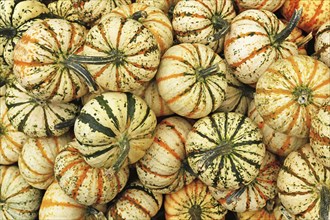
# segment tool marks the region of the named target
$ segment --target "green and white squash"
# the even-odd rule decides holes
[[[39,189],[47,189],[50,184],[54,181],[54,162],[57,155],[72,139],[71,135],[65,133],[63,136],[57,137],[29,138],[24,144],[20,156],[19,154],[18,165],[22,177],[32,186]]]
[[[224,60],[209,47],[202,44],[197,44],[183,43],[170,47],[162,57],[161,62],[156,77],[157,84],[160,95],[165,101],[168,107],[177,114],[189,118],[200,118],[205,116],[216,110],[224,100],[227,87],[227,81],[225,75],[227,70],[227,66]]]
[[[227,210],[219,203],[212,196],[207,186],[200,181],[197,179],[185,186],[180,190],[174,193],[168,194],[165,195],[164,205],[165,215],[165,220],[184,220],[188,219],[195,220],[199,219],[204,220],[215,219],[220,220],[224,220],[227,213]]]
[[[158,8],[139,3],[131,3],[133,4],[119,6],[114,9],[108,14],[101,19],[106,19],[110,16],[116,16],[128,19],[132,19],[137,14],[142,14],[142,16],[137,20],[142,24],[154,35],[162,55],[170,47],[172,46],[173,42],[173,31],[171,22],[164,12]]]
[[[20,174],[19,168],[15,165],[7,166],[0,165],[0,187],[1,189],[0,194],[1,198],[0,209],[0,219],[5,220],[19,219],[30,220],[36,219],[38,215],[38,210],[40,206],[42,198],[42,191],[33,187],[28,184]]]
[[[225,35],[224,50],[225,58],[229,65],[234,71],[235,77],[242,82],[249,85],[254,86],[257,82],[259,78],[265,71],[268,67],[278,59],[298,54],[298,48],[296,44],[286,39],[290,34],[299,21],[301,14],[301,10],[296,12],[292,18],[289,25],[285,25],[279,20],[275,14],[269,11],[265,10],[249,9],[241,13],[234,18],[231,24],[229,32]]]
[[[79,105],[74,103],[54,103],[36,98],[26,91],[17,81],[13,81],[6,89],[5,101],[8,108],[7,116],[9,120],[15,129],[24,133],[29,136],[34,137],[59,136],[69,131],[69,127],[56,129],[56,125],[63,122],[74,119],[79,112]]]
[[[87,68],[93,77],[97,84],[105,90],[125,92],[131,92],[139,88],[142,88],[145,83],[149,81],[155,76],[160,60],[160,51],[155,36],[142,24],[136,20],[142,16],[141,12],[134,15],[135,19],[127,19],[117,16],[108,16],[96,25],[91,28],[86,37],[86,41],[83,52],[84,57],[76,56],[76,62],[86,63]]]
[[[315,115],[312,115],[311,123],[310,136],[309,134],[310,140],[310,144],[313,151],[315,155],[323,165],[329,168],[330,168],[330,120],[329,122],[330,114],[330,96],[328,99]]]
[[[0,55],[0,97],[5,95],[6,85],[9,81],[12,76],[13,78],[13,74],[12,69],[9,65],[7,65],[4,60]]]
[[[110,92],[106,92],[92,99],[84,105],[74,125],[74,133],[77,140],[80,144],[77,149],[83,156],[87,163],[94,167],[104,167],[108,168],[112,167],[116,171],[126,163],[133,164],[143,157],[146,151],[152,143],[157,122],[155,114],[140,97],[130,93]]]
[[[207,45],[217,53],[221,52],[223,49],[224,38],[225,34],[229,29],[231,20],[236,16],[232,0],[189,0],[187,1],[180,1],[174,6],[172,23],[174,32],[177,38],[180,43],[199,43]]]
[[[284,157],[288,155],[291,152],[301,147],[309,141],[307,137],[305,138],[301,138],[294,136],[287,135],[283,133],[279,132],[277,132],[265,123],[263,119],[258,112],[255,106],[255,102],[256,101],[252,100],[249,106],[247,115],[250,118],[257,124],[261,131],[263,135],[263,141],[266,146],[267,150],[277,155]]]
[[[83,21],[80,21],[80,17],[81,17],[78,10],[75,9],[75,7],[73,7],[73,1],[63,0],[57,0],[49,3],[47,6],[50,12],[51,13],[55,16],[59,18],[60,18],[73,22],[83,23]]]
[[[232,190],[218,190],[210,186],[210,191],[213,197],[225,208],[231,211],[237,212],[239,213],[249,211],[256,211],[266,206],[268,200],[275,198],[277,194],[277,190],[276,186],[278,173],[280,169],[280,164],[275,155],[267,151],[258,175],[249,185],[243,186],[238,189]]]
[[[192,129],[188,134],[186,144],[186,148],[188,163],[194,172],[202,182],[219,190],[224,190],[237,189],[252,182],[257,176],[265,156],[266,150],[265,146],[262,141],[262,135],[259,129],[252,120],[241,114],[232,112],[226,113],[214,113],[200,119],[194,124]]]
[[[168,16],[170,20],[172,20],[173,10],[175,6],[180,0],[166,0],[162,1],[156,0],[136,0],[137,3],[147,4],[145,5],[156,7],[160,9]]]
[[[281,202],[288,212],[294,215],[297,220],[305,219],[307,220],[314,219],[327,220],[330,216],[330,174],[329,169],[325,167],[318,161],[309,144],[307,144],[296,151],[290,153],[286,158],[283,165],[280,170],[277,181],[278,193]]]
[[[13,0],[0,0],[0,57],[3,57],[7,65],[11,67],[13,66],[13,54],[14,48],[17,43],[22,36],[24,32],[28,30],[33,25],[42,21],[42,17],[46,17],[44,15],[49,12],[49,11],[46,5],[37,0],[25,0],[21,1]]]
[[[110,202],[124,187],[128,181],[129,173],[129,167],[122,167],[115,173],[108,169],[104,168],[98,168],[92,167],[88,164],[86,162],[80,153],[76,149],[79,143],[75,140],[66,145],[64,150],[62,151],[56,156],[54,164],[54,170],[55,178],[61,188],[67,195],[83,205],[89,206],[95,204],[104,204]]]
[[[136,169],[139,179],[143,185],[149,188],[155,192],[166,194],[167,193],[172,193],[179,190],[194,180],[195,176],[191,174],[186,159],[185,144],[187,135],[192,126],[186,119],[178,116],[173,116],[164,119],[158,123],[155,133],[155,136],[151,145],[144,156],[137,162]]]
[[[160,193],[154,192],[138,181],[134,181],[127,186],[125,188],[116,201],[112,204],[110,206],[107,212],[107,220],[115,220],[119,219],[124,220],[130,220],[135,219],[137,220],[142,219],[149,220],[157,214],[161,207],[163,202],[163,195]]]
[[[318,110],[330,95],[330,69],[322,62],[305,55],[296,55],[279,60],[269,67],[260,78],[256,87],[255,102],[256,108],[265,123],[271,127],[276,131],[292,136],[296,136],[301,138],[305,138],[309,136],[309,131],[311,123],[311,116],[318,111]]]
[[[321,25],[315,35],[315,40],[314,47],[315,53],[312,55],[314,56],[318,59],[323,62],[329,67],[330,67],[330,26],[330,20],[329,20],[322,25]]]
[[[7,165],[12,164],[18,161],[19,154],[21,153],[23,145],[26,141],[28,138],[24,133],[19,131],[12,126],[8,118],[8,109],[5,103],[5,97],[0,97],[0,165]]]
[[[74,61],[70,60],[71,55],[81,52],[85,40],[86,28],[76,23],[72,23],[63,19],[46,19],[41,22],[35,24],[28,29],[17,43],[14,50],[14,64],[13,71],[19,82],[24,88],[36,96],[41,99],[48,99],[54,102],[69,102],[81,97],[89,91],[88,86],[93,87],[91,90],[96,89],[96,86],[90,75],[86,69]]]
[[[39,219],[46,220],[65,220],[69,218],[71,219],[94,220],[106,220],[106,217],[104,215],[106,208],[106,204],[91,206],[85,206],[78,203],[78,202],[67,195],[64,192],[55,180],[47,189],[42,199],[38,215]]]
[[[240,12],[241,11],[248,9],[262,9],[267,10],[273,12],[277,11],[283,4],[286,1],[284,0],[235,0],[235,4],[240,8]]]

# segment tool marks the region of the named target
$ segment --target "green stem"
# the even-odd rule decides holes
[[[221,18],[217,18],[215,22],[214,20],[214,26],[217,31],[212,35],[207,38],[207,41],[210,42],[216,41],[221,39],[229,30],[230,28],[230,24],[225,20]]]
[[[73,126],[77,117],[75,117],[75,118],[64,121],[59,123],[54,126],[55,129],[62,129]]]
[[[214,64],[204,69],[202,69],[198,70],[198,75],[204,77],[211,75],[217,72],[219,68],[218,64]]]
[[[188,212],[191,218],[191,220],[201,220],[202,218],[201,219],[202,210],[200,206],[201,205],[197,205],[195,204],[190,207]]]
[[[267,200],[266,204],[265,209],[268,213],[272,213],[274,209],[275,205],[275,200],[273,199],[269,199],[271,200]]]
[[[125,136],[121,141],[119,141],[119,145],[120,151],[117,159],[113,166],[113,170],[116,172],[118,172],[123,165],[128,155],[130,149],[129,140]]]
[[[319,209],[320,215],[320,220],[329,220],[330,216],[329,217],[330,205],[330,189],[326,186],[322,186],[320,193],[320,211]]]
[[[6,80],[0,80],[0,87],[4,86],[6,84]]]
[[[238,199],[244,192],[247,186],[243,186],[241,187],[232,194],[231,195],[227,197],[226,202],[226,203],[230,204],[235,201],[238,200]]]
[[[5,39],[10,39],[14,38],[17,34],[17,29],[13,27],[3,27],[5,28],[1,28],[0,31],[0,36],[3,36],[7,38]]]
[[[98,210],[91,206],[88,206],[87,208],[87,212],[86,210],[88,217],[88,219],[99,220],[106,220],[106,218],[102,212]]]
[[[138,11],[134,13],[133,13],[130,18],[135,20],[137,21],[142,18],[143,19],[147,18],[148,15],[146,11]]]
[[[118,54],[111,54],[108,56],[89,56],[79,55],[71,54],[66,61],[67,62],[75,62],[87,64],[106,64],[111,63],[115,61],[117,57],[115,56]]]
[[[216,146],[214,149],[210,150],[202,156],[202,160],[205,161],[204,166],[207,167],[211,164],[212,164],[213,160],[220,156],[227,155],[231,153],[233,149],[231,145],[229,143],[225,142],[223,142]]]
[[[293,30],[297,25],[301,17],[303,8],[298,9],[300,10],[295,10],[287,26],[279,33],[274,37],[273,42],[274,45],[278,45],[280,44],[290,35]]]

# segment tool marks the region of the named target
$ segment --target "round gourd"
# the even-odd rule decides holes
[[[283,133],[279,132],[277,132],[265,123],[263,119],[258,112],[255,106],[255,102],[256,101],[252,100],[249,106],[247,115],[250,118],[255,122],[260,129],[262,133],[263,137],[263,141],[266,146],[267,150],[277,155],[284,157],[288,155],[291,152],[301,147],[308,142],[308,138],[301,138],[294,136],[287,135]]]
[[[78,113],[79,109],[78,105],[74,103],[53,103],[48,101],[42,100],[33,96],[24,89],[17,81],[13,81],[6,89],[5,101],[8,108],[7,115],[9,120],[15,129],[24,133],[29,136],[34,137],[59,136],[69,131],[69,127],[57,129],[56,126],[58,124],[75,118]]]
[[[286,158],[283,165],[280,170],[277,181],[278,193],[281,202],[288,212],[294,215],[297,220],[304,219],[308,220],[311,219],[319,219],[324,220],[329,219],[330,209],[330,204],[329,200],[330,196],[330,174],[329,170],[319,163],[308,143],[301,148],[296,151],[290,153]]]
[[[235,0],[235,2],[240,9],[240,11],[242,11],[248,9],[262,9],[267,10],[273,12],[277,11],[283,4],[286,1],[284,0]]]
[[[174,32],[177,38],[180,43],[200,43],[208,46],[218,53],[223,51],[224,35],[228,30],[230,26],[230,23],[236,15],[233,4],[231,0],[203,0],[201,1],[190,0],[186,1],[180,1],[174,6],[172,23]]]
[[[22,36],[24,32],[28,30],[33,25],[42,21],[42,17],[45,17],[45,14],[49,12],[49,11],[45,4],[37,0],[25,0],[21,1],[13,0],[0,0],[0,7],[1,11],[0,18],[0,57],[3,57],[7,65],[11,67],[13,66],[13,54],[14,48],[17,43]]]
[[[156,75],[156,79],[159,93],[171,110],[177,114],[189,118],[201,118],[216,110],[224,100],[227,87],[227,81],[225,77],[227,66],[224,60],[210,48],[202,44],[197,44],[184,43],[170,47],[162,57],[159,69]]]
[[[301,0],[286,0],[280,10],[280,12],[285,19],[289,20],[292,15],[295,12],[293,11],[303,7],[303,11],[301,19],[299,23],[298,22],[298,27],[308,33],[313,31],[314,33],[318,30],[320,26],[328,20],[329,20],[330,6],[330,1],[326,0],[315,0],[311,1]]]
[[[6,85],[7,84],[8,84],[10,80],[13,76],[12,68],[8,65],[7,65],[2,57],[0,57],[0,97],[5,95]]]
[[[330,120],[329,122],[330,114],[330,97],[321,108],[315,115],[312,115],[311,123],[310,136],[309,134],[310,140],[310,144],[313,151],[315,155],[322,164],[327,167],[330,168]]]
[[[162,205],[163,201],[163,195],[155,192],[151,190],[138,181],[134,181],[127,186],[125,188],[119,197],[109,208],[107,212],[107,220],[114,220],[118,219],[125,220],[137,219],[135,220],[143,219],[148,220],[155,216],[160,209]]]
[[[95,204],[104,204],[109,202],[123,189],[127,182],[129,175],[129,170],[127,166],[120,169],[115,173],[108,169],[104,168],[95,168],[86,163],[83,157],[76,149],[79,144],[76,140],[69,143],[65,146],[65,150],[62,151],[56,156],[54,164],[54,172],[56,180],[65,194],[72,198],[79,203],[87,206]]]
[[[53,182],[54,178],[54,162],[57,155],[64,146],[72,139],[68,133],[59,137],[37,138],[30,138],[24,143],[21,154],[19,155],[18,164],[22,177],[32,186],[39,189],[47,189],[49,185]]]
[[[102,211],[106,209],[106,204],[94,206],[85,206],[80,204],[76,201],[68,196],[64,192],[55,180],[47,189],[43,197],[38,215],[39,219],[46,220],[67,220],[68,218],[72,219],[95,220],[107,220]]]
[[[227,210],[218,203],[212,196],[209,191],[207,186],[197,179],[185,186],[180,190],[174,193],[168,194],[165,195],[164,205],[165,215],[165,220],[183,220],[190,219],[195,220],[199,219],[204,220],[212,220],[210,219],[224,220]]]
[[[252,182],[247,185],[235,190],[218,190],[210,186],[210,191],[212,196],[225,208],[231,211],[237,212],[239,213],[249,211],[256,211],[266,206],[268,200],[273,199],[277,194],[276,183],[277,177],[280,167],[280,163],[272,153],[266,152],[266,155],[261,165],[260,170],[258,175]]]
[[[56,16],[60,18],[65,19],[71,22],[75,22],[82,23],[80,20],[79,10],[76,10],[75,6],[74,8],[73,5],[73,1],[63,0],[57,0],[49,3],[47,6],[50,12]]]
[[[167,0],[163,1],[155,0],[136,0],[137,4],[138,3],[146,4],[147,5],[156,7],[160,9],[168,16],[170,20],[172,20],[173,10],[178,1],[181,1],[179,0]]]
[[[269,11],[265,10],[249,9],[241,13],[234,18],[231,24],[229,32],[225,35],[224,50],[225,58],[229,65],[234,71],[235,77],[242,82],[250,85],[254,87],[259,78],[270,65],[278,59],[298,54],[298,46],[286,39],[299,20],[302,11],[295,12],[289,25],[285,25],[279,20],[275,14]]]
[[[5,103],[5,97],[0,97],[0,164],[3,165],[7,165],[12,164],[18,161],[19,154],[21,153],[23,145],[26,141],[28,138],[24,133],[19,131],[12,126],[8,118],[8,109]]]
[[[330,20],[329,20],[322,25],[321,25],[315,35],[315,40],[314,47],[315,53],[312,55],[314,56],[318,59],[323,62],[329,67],[330,67],[330,26]]]
[[[226,113],[221,112],[212,114],[198,120],[188,134],[186,144],[186,149],[188,162],[193,171],[206,185],[211,186],[219,190],[232,189],[237,189],[242,186],[251,183],[257,177],[261,165],[265,156],[265,146],[262,142],[262,135],[259,129],[252,120],[241,114],[232,112]]]
[[[37,218],[38,214],[38,210],[40,206],[42,198],[42,191],[33,187],[28,184],[20,174],[19,168],[15,165],[7,166],[0,165],[0,194],[1,198],[0,213],[0,219],[7,220],[17,219],[32,220]]]
[[[172,46],[173,42],[173,31],[171,22],[164,12],[160,9],[156,7],[145,5],[147,4],[136,3],[127,5],[123,5],[114,9],[108,14],[101,19],[106,19],[110,16],[116,16],[128,19],[133,18],[134,14],[141,13],[142,17],[137,20],[144,26],[154,35],[162,55],[170,47]]]
[[[143,25],[139,22],[135,20],[143,16],[138,13],[135,19],[127,19],[117,16],[108,16],[96,25],[91,28],[86,37],[86,41],[83,52],[83,57],[79,56],[75,57],[77,62],[86,63],[87,68],[93,77],[97,84],[105,90],[126,92],[130,92],[143,87],[144,83],[148,82],[155,76],[160,60],[160,53],[155,36]]]
[[[79,143],[78,149],[83,156],[87,163],[95,167],[112,167],[116,171],[127,162],[131,165],[144,156],[145,152],[150,146],[153,140],[154,132],[157,123],[155,114],[140,97],[130,93],[110,92],[106,92],[94,98],[84,105],[74,125],[74,130],[75,136]]]
[[[296,55],[279,60],[270,66],[260,78],[256,87],[255,102],[256,108],[265,123],[271,127],[276,131],[292,136],[304,138],[308,137],[311,121],[311,115],[316,112],[330,95],[330,69],[323,63],[308,56],[302,55]]]
[[[14,73],[17,78],[19,83],[30,92],[40,99],[48,99],[54,102],[69,102],[82,96],[88,92],[88,84],[95,90],[96,86],[87,70],[79,64],[69,59],[71,55],[80,52],[85,40],[86,29],[82,26],[76,23],[72,23],[63,19],[46,19],[41,22],[36,23],[28,29],[17,43],[14,50],[14,65],[13,69]]]
[[[178,116],[173,116],[164,119],[157,125],[153,142],[143,157],[136,163],[136,168],[138,176],[142,184],[155,192],[162,193],[172,193],[179,190],[192,181],[195,177],[191,174],[186,160],[185,145],[187,135],[192,126],[187,120]]]

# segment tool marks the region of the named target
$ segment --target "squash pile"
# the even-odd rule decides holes
[[[91,0],[0,0],[0,219],[96,219],[100,220],[123,219],[150,219],[197,220],[202,219],[273,220],[290,219],[305,220],[330,220],[330,1],[279,0]]]

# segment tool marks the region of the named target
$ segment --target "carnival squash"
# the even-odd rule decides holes
[[[326,64],[330,69],[330,25],[330,20],[329,20],[322,25],[321,25],[315,35],[315,40],[314,47],[315,53],[312,55],[315,57]]]

